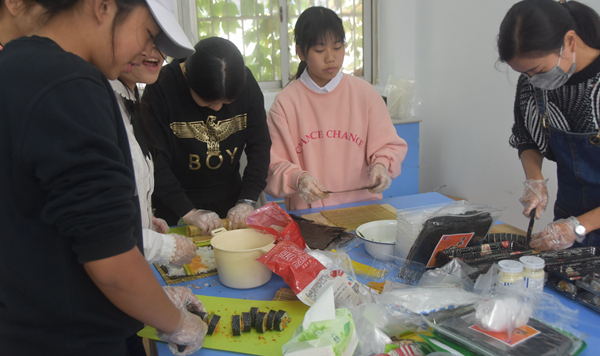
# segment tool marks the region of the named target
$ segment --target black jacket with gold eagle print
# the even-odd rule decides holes
[[[157,82],[145,88],[142,100],[142,106],[157,153],[155,161],[155,187],[153,201],[154,206],[166,206],[180,218],[193,208],[207,208],[219,212],[221,216],[240,199],[248,199],[256,201],[266,185],[270,156],[271,143],[266,120],[263,95],[250,70],[246,67],[246,83],[243,91],[234,102],[225,105],[218,111],[197,105],[191,96],[190,89],[177,60],[162,68]],[[244,150],[248,161],[242,178],[240,174],[240,158]],[[213,209],[216,204],[221,209]]]

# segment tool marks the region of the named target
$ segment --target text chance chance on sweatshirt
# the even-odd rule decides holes
[[[373,194],[365,190],[336,194],[330,194],[329,198],[317,201],[309,205],[302,201],[297,192],[298,178],[302,172],[308,172],[323,184],[325,188],[331,191],[348,190],[368,186],[370,179],[368,168],[376,163],[383,163],[393,179],[401,173],[401,164],[407,153],[407,143],[397,135],[386,106],[382,98],[368,82],[350,75],[344,75],[339,85],[331,92],[324,94],[315,93],[299,80],[294,81],[278,94],[267,116],[272,143],[268,182],[265,191],[275,197],[285,197],[286,209],[293,210],[334,205],[382,198],[382,194]]]

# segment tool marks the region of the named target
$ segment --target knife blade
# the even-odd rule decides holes
[[[362,190],[369,189],[376,187],[378,185],[371,185],[373,186],[369,186],[358,188],[353,189],[338,191],[324,191],[324,193],[342,193],[356,191]]]
[[[526,237],[526,241],[529,241],[531,237],[532,232],[537,208],[534,208],[530,213],[530,218],[529,225],[527,231]]]

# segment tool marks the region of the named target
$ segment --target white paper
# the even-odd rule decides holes
[[[335,319],[335,305],[333,287],[330,285],[320,292],[318,297],[314,304],[308,310],[305,315],[302,326],[304,330],[308,329],[311,323],[316,322]]]

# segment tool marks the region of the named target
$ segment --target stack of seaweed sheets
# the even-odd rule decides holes
[[[395,255],[408,260],[425,264],[428,269],[442,265],[441,261],[437,261],[436,257],[437,253],[452,247],[460,248],[479,244],[486,235],[503,209],[479,204],[472,204],[465,201],[454,202],[398,211],[397,216],[398,223],[396,236]]]

